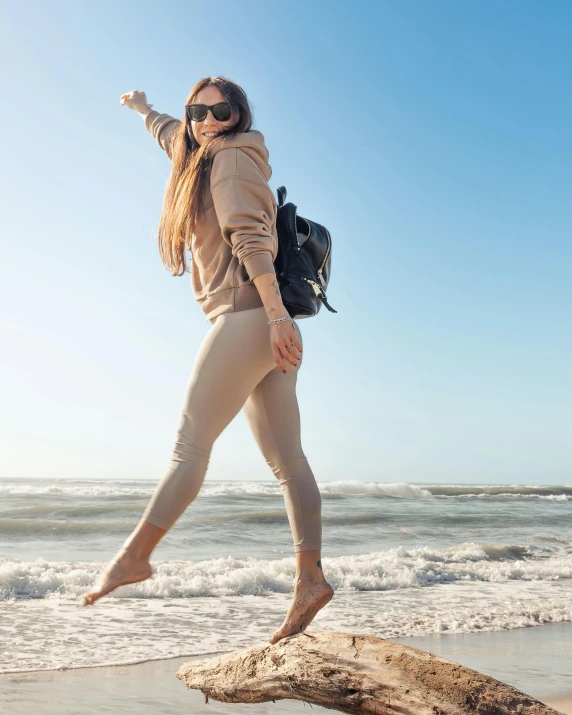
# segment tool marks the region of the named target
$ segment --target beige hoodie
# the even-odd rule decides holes
[[[221,140],[220,146],[213,147],[213,160],[204,198],[205,213],[199,220],[196,231],[191,238],[191,279],[193,294],[209,320],[223,313],[252,309],[264,305],[252,278],[264,273],[275,273],[274,263],[278,248],[276,228],[276,200],[268,185],[272,170],[268,163],[269,154],[260,131],[252,130]],[[145,117],[145,126],[171,160],[170,141],[181,122],[177,118],[151,110]]]

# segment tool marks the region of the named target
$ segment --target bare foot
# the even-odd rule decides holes
[[[83,606],[93,605],[95,601],[106,595],[120,586],[138,582],[148,579],[153,574],[153,569],[147,560],[138,560],[124,552],[121,556],[117,557],[108,567],[101,580],[101,584],[98,590],[85,594],[83,600]]]
[[[292,603],[281,628],[272,635],[268,642],[273,644],[285,637],[305,630],[318,612],[330,601],[334,594],[333,588],[326,582],[324,578],[320,578],[308,581],[297,581],[295,586],[294,595]]]

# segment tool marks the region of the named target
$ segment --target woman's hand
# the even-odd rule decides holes
[[[148,108],[150,109],[154,106],[147,103],[146,95],[144,91],[135,90],[121,95],[120,99],[120,103],[141,113]]]
[[[286,361],[295,367],[301,358],[302,344],[295,330],[296,324],[291,320],[282,300],[277,276],[275,272],[268,272],[255,276],[252,280],[258,290],[268,318],[274,319],[284,317],[290,318],[270,325],[271,346],[274,359],[278,367],[285,373],[284,362]]]
[[[276,363],[283,372],[287,372],[284,368],[284,360],[295,366],[300,362],[302,350],[302,345],[297,335],[292,321],[288,320],[270,325],[270,332],[273,355]]]

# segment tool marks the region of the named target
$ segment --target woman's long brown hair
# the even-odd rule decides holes
[[[164,265],[175,276],[184,275],[188,270],[184,252],[190,247],[191,237],[196,228],[198,216],[204,211],[204,192],[207,172],[212,160],[209,149],[221,137],[249,131],[252,125],[252,115],[247,96],[240,86],[225,77],[214,76],[201,79],[193,88],[187,98],[185,104],[191,104],[202,89],[210,85],[216,85],[233,109],[239,111],[238,122],[201,146],[194,137],[191,125],[186,112],[183,120],[170,139],[172,168],[165,192],[158,232],[159,251]]]

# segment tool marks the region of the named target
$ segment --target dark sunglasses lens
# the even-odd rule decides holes
[[[191,105],[188,108],[191,120],[194,121],[203,121],[207,114],[207,106],[199,104]]]
[[[224,122],[229,120],[231,116],[231,110],[230,106],[227,102],[219,103],[213,106],[213,111],[212,109],[214,118],[218,121]]]

